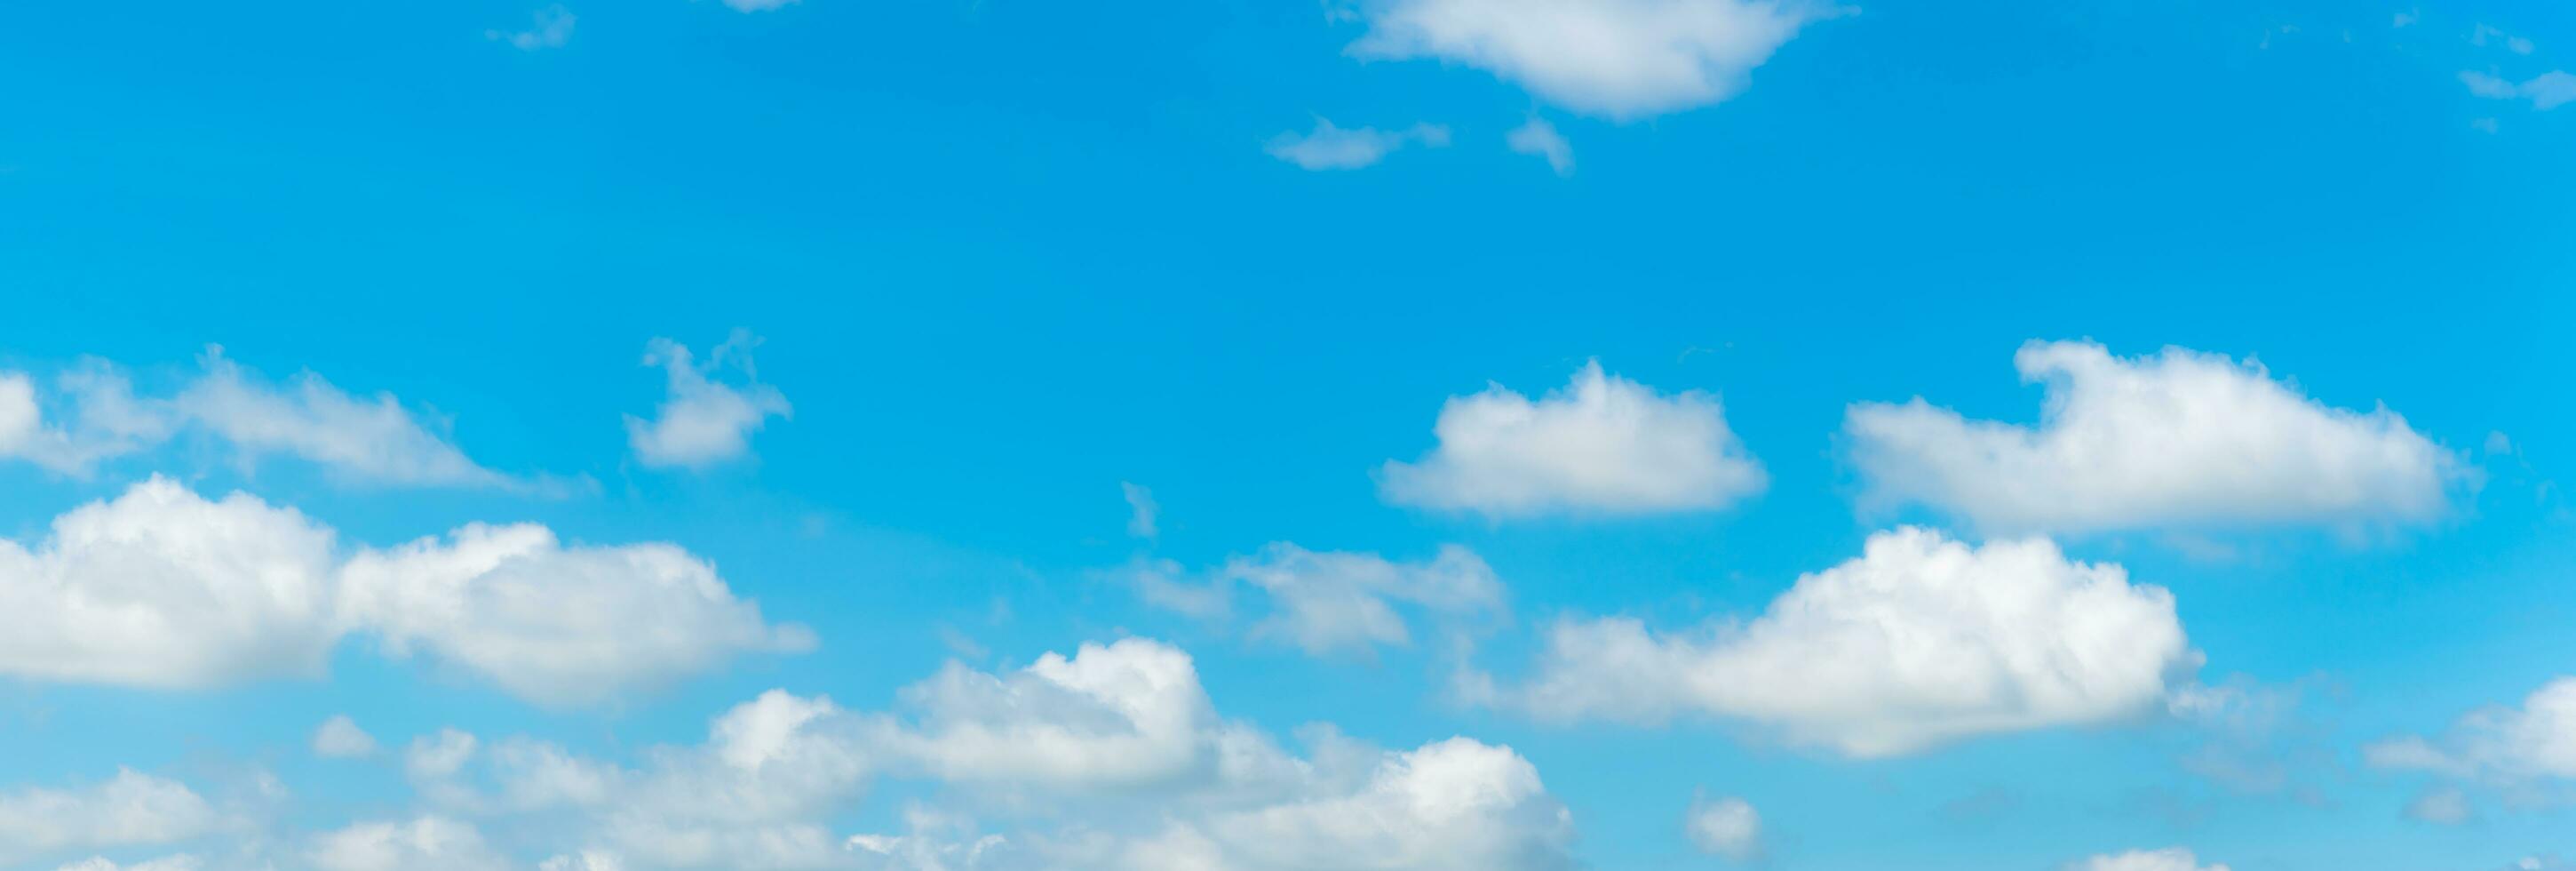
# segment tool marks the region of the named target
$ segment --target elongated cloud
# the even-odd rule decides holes
[[[182,841],[215,831],[221,820],[213,806],[180,782],[122,769],[113,778],[99,783],[66,789],[28,788],[0,793],[0,861],[15,865],[18,860],[49,852],[157,845]]]
[[[23,373],[0,371],[0,458],[16,458],[63,474],[86,475],[102,462],[154,449],[181,435],[201,434],[231,448],[236,464],[247,468],[277,456],[295,457],[349,482],[387,486],[541,488],[544,483],[504,475],[475,463],[444,434],[446,423],[409,408],[388,393],[357,397],[308,370],[278,385],[224,357],[221,347],[210,347],[200,359],[202,370],[171,396],[138,396],[126,371],[103,361],[90,360],[54,379],[60,420],[50,420],[34,378]]]
[[[1860,403],[1849,408],[1844,427],[1853,461],[1867,482],[1869,499],[1882,504],[1918,503],[1953,513],[1991,532],[2087,532],[2142,528],[2296,524],[2423,523],[2447,513],[2451,488],[2465,480],[2462,461],[2383,407],[2364,412],[2333,408],[2306,397],[2256,364],[2172,347],[2153,357],[2118,359],[2098,344],[2075,342],[2025,344],[2014,360],[2024,380],[2045,385],[2047,398],[2037,426],[1974,420],[1919,399],[1903,404]]]
[[[1473,396],[1453,397],[1445,403],[1433,427],[1439,446],[1415,463],[1388,462],[1379,470],[1380,494],[1389,502],[1431,509],[1474,512],[1497,518],[1522,518],[1546,514],[1631,515],[1722,509],[1764,489],[1768,476],[1729,428],[1717,397],[1696,391],[1664,396],[1638,383],[1606,374],[1595,361],[1577,371],[1568,385],[1535,401],[1496,384]]]
[[[2457,779],[2509,786],[2552,780],[2576,781],[2576,677],[2561,677],[2544,685],[2525,698],[2520,707],[2496,706],[2464,713],[2443,735],[2431,737],[2403,737],[2375,743],[2365,749],[2366,761],[2383,769],[2422,771]]]
[[[1342,128],[1319,116],[1312,131],[1301,134],[1292,132],[1279,134],[1265,145],[1265,153],[1306,170],[1351,170],[1374,165],[1393,152],[1412,145],[1437,148],[1447,146],[1450,137],[1447,128],[1421,123],[1407,129],[1390,131],[1367,127]]]
[[[1042,657],[1024,669],[987,673],[954,665],[905,691],[893,712],[859,713],[822,698],[771,691],[716,718],[703,745],[654,749],[637,768],[579,758],[540,742],[505,738],[474,754],[481,762],[426,774],[427,793],[459,807],[571,814],[562,868],[688,868],[799,867],[1035,869],[1337,868],[1356,855],[1387,871],[1531,871],[1571,869],[1572,819],[1546,791],[1534,766],[1509,749],[1455,737],[1405,751],[1381,751],[1325,731],[1308,733],[1310,754],[1291,754],[1258,730],[1217,714],[1187,653],[1158,642],[1133,638]],[[986,832],[970,817],[919,806],[906,813],[907,832],[832,836],[827,825],[881,777],[934,783],[1021,818],[1005,831]]]
[[[1369,31],[1347,49],[1352,56],[1371,59],[1434,59],[1487,71],[1561,107],[1617,119],[1639,118],[1717,103],[1743,90],[1753,69],[1762,65],[1806,23],[1836,11],[1832,4],[1765,0],[1592,0],[1586,3],[1545,0],[1358,0],[1353,10]]]
[[[813,637],[801,627],[767,625],[752,603],[736,599],[711,565],[671,545],[566,546],[542,526],[465,526],[442,538],[341,558],[331,528],[242,492],[211,501],[166,478],[154,477],[113,500],[87,504],[56,518],[48,535],[31,546],[0,539],[0,674],[47,681],[166,688],[214,687],[261,679],[318,675],[341,638],[352,633],[374,638],[396,655],[427,654],[477,675],[520,697],[552,705],[586,705],[711,669],[737,655],[810,649]]]
[[[1513,688],[1469,687],[1503,706],[1553,720],[1605,719],[1650,724],[1688,715],[1749,722],[1774,732],[1791,743],[1821,746],[1851,757],[1888,757],[1978,735],[2110,721],[2151,709],[2168,694],[2168,677],[2196,663],[2166,590],[2130,583],[2121,567],[2071,561],[2046,540],[2006,541],[1971,547],[1927,530],[1908,528],[1871,536],[1860,558],[1802,577],[1761,616],[1741,625],[1725,623],[1678,635],[1653,632],[1633,619],[1569,620],[1554,627],[1530,682]]]
[[[1371,553],[1317,552],[1284,542],[1269,545],[1256,555],[1234,557],[1196,583],[1179,577],[1176,565],[1152,562],[1133,568],[1131,576],[1147,604],[1212,621],[1233,615],[1237,587],[1256,589],[1267,604],[1265,615],[1248,629],[1251,638],[1289,643],[1311,654],[1367,652],[1381,646],[1407,646],[1414,640],[1404,610],[1416,610],[1442,621],[1503,612],[1504,589],[1489,565],[1463,546],[1446,545],[1432,559],[1399,563]]]

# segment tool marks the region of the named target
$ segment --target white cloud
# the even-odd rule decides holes
[[[723,0],[725,5],[737,11],[748,13],[776,10],[795,3],[800,0]]]
[[[1149,489],[1143,486],[1128,482],[1121,482],[1122,495],[1132,514],[1126,528],[1130,535],[1139,538],[1152,539],[1158,536],[1157,519],[1159,508]]]
[[[93,857],[57,867],[56,871],[201,871],[204,864],[193,855],[180,854],[140,862],[128,865],[121,865],[104,857]]]
[[[2014,356],[2024,381],[2044,384],[2047,395],[2037,427],[1972,420],[1918,398],[1905,404],[1859,403],[1848,408],[1844,431],[1873,503],[1923,503],[1964,517],[1986,532],[2086,532],[2141,528],[2310,523],[2425,522],[2449,511],[2449,488],[2468,475],[2457,456],[2416,432],[2384,406],[2365,413],[2329,407],[2272,378],[2260,365],[2173,347],[2154,357],[2118,358],[2090,342],[2032,342]]]
[[[762,429],[769,417],[790,417],[793,409],[780,391],[758,382],[749,351],[760,342],[747,331],[737,329],[726,342],[716,347],[703,366],[696,362],[688,348],[664,337],[651,340],[642,364],[662,367],[666,372],[668,396],[658,407],[653,421],[629,415],[624,418],[630,444],[639,462],[648,467],[679,467],[699,469],[748,455],[750,435]],[[712,379],[730,363],[741,372],[745,382],[738,388]]]
[[[1311,756],[1290,755],[1255,729],[1217,716],[1186,653],[1151,640],[1129,639],[1046,656],[1024,669],[989,674],[954,665],[902,692],[898,710],[880,714],[846,710],[827,700],[772,691],[717,717],[703,746],[654,748],[635,769],[581,760],[519,738],[496,742],[487,759],[489,788],[468,792],[477,772],[451,771],[429,794],[457,807],[573,810],[577,822],[558,833],[577,842],[586,867],[721,868],[1055,869],[1224,868],[1245,870],[1332,867],[1354,856],[1369,856],[1377,869],[1516,871],[1570,868],[1571,823],[1526,761],[1508,749],[1456,738],[1400,753],[1377,751],[1325,731],[1310,733]],[[844,814],[873,777],[917,778],[943,786],[941,794],[1027,821],[1035,828],[1006,835],[978,833],[971,819],[918,806],[906,812],[910,833],[833,837],[825,821]]]
[[[209,803],[179,782],[121,769],[116,776],[102,783],[68,789],[25,788],[0,794],[0,862],[9,862],[48,852],[165,844],[201,836],[217,829],[221,818]]]
[[[1827,4],[1784,0],[1605,0],[1569,4],[1551,0],[1356,0],[1356,14],[1369,28],[1347,51],[1360,58],[1432,58],[1485,70],[1552,103],[1586,113],[1624,119],[1655,115],[1720,102],[1743,90],[1753,69],[1763,64],[1807,22],[1839,11]]]
[[[475,673],[522,698],[553,704],[588,705],[674,678],[709,671],[740,653],[809,651],[814,637],[802,626],[771,626],[763,621],[755,604],[735,598],[710,564],[671,544],[565,547],[548,528],[531,524],[496,527],[472,523],[441,539],[424,539],[387,551],[366,550],[350,560],[343,572],[342,607],[351,624],[369,627],[396,656],[422,650]]]
[[[56,377],[56,388],[70,416],[59,424],[47,422],[33,379],[21,372],[0,372],[0,458],[17,458],[65,475],[86,476],[101,462],[155,448],[182,434],[201,433],[228,443],[244,470],[270,455],[294,456],[351,482],[413,486],[537,488],[540,484],[506,476],[476,464],[439,432],[446,424],[408,410],[388,393],[360,399],[308,371],[284,386],[274,385],[223,356],[221,347],[211,346],[200,359],[203,371],[169,397],[137,397],[128,376],[112,364],[93,359]]]
[[[1281,133],[1265,144],[1265,153],[1307,170],[1345,170],[1362,168],[1376,164],[1393,151],[1417,143],[1427,147],[1446,147],[1450,137],[1447,128],[1435,125],[1419,124],[1406,130],[1386,131],[1366,127],[1350,129],[1335,126],[1328,120],[1318,117],[1315,128],[1307,134]]]
[[[1693,844],[1702,852],[1740,863],[1753,862],[1763,857],[1760,816],[1749,802],[1737,797],[1725,797],[1712,800],[1702,797],[1694,800],[1686,818],[1686,832]]]
[[[2546,111],[2576,100],[2576,74],[2553,70],[2517,84],[2490,73],[2463,70],[2458,77],[2474,96],[2491,99],[2528,99],[2535,110]]]
[[[377,741],[346,715],[334,715],[323,722],[316,730],[311,739],[312,752],[319,757],[335,759],[351,759],[372,756],[378,749]]]
[[[2099,855],[2068,865],[2069,871],[2229,871],[2228,866],[2221,864],[2201,866],[2197,857],[2191,850],[2177,847],[2151,851],[2141,850],[2117,854]]]
[[[532,51],[563,46],[568,41],[576,25],[577,17],[560,4],[553,4],[533,12],[533,25],[530,29],[518,31],[486,30],[486,39],[505,42],[522,51]]]
[[[366,399],[349,395],[312,372],[301,373],[284,389],[272,386],[222,356],[220,348],[210,348],[202,361],[207,372],[170,401],[180,418],[229,440],[246,464],[262,454],[289,454],[318,464],[329,470],[361,481],[410,485],[503,486],[510,480],[478,465],[385,392]]]
[[[2452,725],[2446,733],[2435,738],[2407,737],[2378,742],[2365,748],[2365,760],[2378,768],[2426,771],[2451,778],[2514,786],[2547,779],[2576,780],[2576,677],[2560,677],[2530,694],[2519,708],[2497,706],[2469,712]]]
[[[31,546],[0,539],[0,674],[44,680],[166,688],[203,688],[265,678],[320,675],[330,650],[349,632],[376,636],[397,656],[422,650],[536,702],[584,705],[713,668],[735,654],[807,650],[814,640],[803,627],[766,625],[752,602],[736,599],[711,565],[669,544],[563,547],[545,527],[468,525],[447,536],[338,560],[331,528],[241,492],[211,502],[167,478],[153,477],[113,500],[91,503],[57,517],[47,537]]]
[[[1508,132],[1506,139],[1507,146],[1516,153],[1543,157],[1555,173],[1561,177],[1571,176],[1574,168],[1573,153],[1569,142],[1545,119],[1533,113],[1524,124]]]
[[[1760,617],[1744,624],[1718,624],[1688,635],[1658,635],[1631,618],[1560,622],[1552,631],[1529,684],[1502,691],[1470,681],[1470,694],[1550,720],[1601,718],[1655,724],[1685,713],[1739,719],[1774,729],[1792,743],[1823,746],[1853,757],[1885,757],[1977,735],[2109,721],[2150,710],[2166,695],[2168,676],[2196,664],[2167,591],[2130,583],[2120,566],[2070,561],[2047,540],[2004,541],[1972,548],[1927,530],[1909,528],[1872,535],[1861,557],[1801,578]]]
[[[1379,471],[1381,496],[1392,503],[1510,518],[1549,514],[1625,515],[1720,509],[1761,491],[1768,481],[1765,472],[1729,429],[1717,397],[1694,390],[1667,397],[1635,382],[1605,374],[1595,361],[1577,371],[1569,385],[1534,401],[1497,384],[1473,396],[1453,397],[1444,404],[1433,429],[1440,445],[1414,464],[1387,461]]]
[[[54,519],[49,535],[31,548],[0,539],[0,673],[42,680],[176,688],[211,687],[259,677],[319,674],[338,633],[330,614],[333,532],[290,509],[277,508],[239,492],[211,503],[169,479],[154,477],[112,501],[90,503]]]
[[[1231,613],[1234,586],[1248,585],[1261,591],[1270,606],[1268,614],[1249,629],[1252,638],[1284,641],[1314,655],[1369,651],[1378,646],[1408,646],[1413,639],[1398,606],[1415,606],[1445,619],[1503,612],[1504,590],[1490,567],[1470,550],[1456,545],[1443,546],[1431,560],[1398,564],[1371,553],[1315,552],[1285,542],[1268,545],[1258,555],[1234,557],[1202,584],[1173,579],[1176,569],[1167,563],[1138,566],[1133,575],[1147,603],[1202,619],[1219,619]]]
[[[317,871],[495,871],[515,867],[487,847],[478,830],[470,824],[437,816],[422,816],[406,822],[364,822],[316,836],[307,855]]]

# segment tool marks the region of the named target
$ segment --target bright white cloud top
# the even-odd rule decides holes
[[[445,435],[446,423],[408,409],[391,394],[355,397],[308,370],[283,385],[274,384],[223,356],[221,347],[210,347],[200,360],[203,369],[173,394],[159,397],[137,396],[129,372],[96,359],[57,376],[55,398],[62,420],[49,422],[33,378],[23,373],[0,371],[0,458],[17,458],[61,474],[87,476],[102,462],[156,448],[184,435],[204,435],[231,447],[235,464],[247,470],[270,456],[294,456],[349,482],[393,486],[532,488],[536,484],[497,473],[474,462]]]
[[[163,688],[207,688],[267,678],[316,676],[344,634],[375,636],[396,654],[425,651],[530,700],[552,705],[588,704],[713,668],[738,654],[806,650],[814,643],[807,629],[764,624],[754,604],[736,599],[710,565],[669,544],[566,548],[545,527],[467,525],[441,540],[425,540],[388,551],[362,549],[344,562],[337,554],[333,529],[242,492],[211,501],[166,478],[154,477],[113,500],[84,505],[56,518],[47,537],[31,546],[0,539],[0,674],[47,681]]]
[[[1745,88],[1752,70],[1762,65],[1806,23],[1837,11],[1833,4],[1782,0],[1604,0],[1574,3],[1545,0],[1358,0],[1357,16],[1368,24],[1368,32],[1347,49],[1352,56],[1373,59],[1430,58],[1484,70],[1564,108],[1617,119],[1641,118],[1721,102]]]
[[[1392,503],[1437,510],[1474,512],[1495,518],[1522,518],[1546,514],[1627,515],[1717,510],[1762,491],[1768,476],[1728,426],[1717,396],[1694,390],[1667,396],[1633,381],[1606,374],[1595,361],[1577,371],[1568,385],[1535,401],[1497,384],[1478,394],[1448,399],[1433,426],[1438,446],[1415,463],[1387,462],[1378,472],[1381,496]]]
[[[2014,356],[2023,380],[2044,385],[2046,400],[2037,426],[1973,420],[1919,398],[1903,404],[1861,403],[1848,408],[1844,428],[1853,461],[1868,484],[1867,500],[1882,505],[1918,503],[1957,515],[1984,531],[2081,533],[2144,528],[2200,528],[2239,525],[2424,523],[2447,514],[2452,488],[2467,478],[2461,458],[2415,431],[2385,406],[2364,412],[2328,407],[2253,363],[2172,347],[2152,357],[2121,358],[2090,342],[2032,342]]]
[[[770,417],[790,417],[792,408],[781,391],[758,382],[750,353],[759,340],[747,331],[737,330],[700,364],[687,347],[667,338],[652,339],[642,360],[644,366],[664,369],[668,394],[650,421],[630,414],[624,418],[630,446],[638,462],[648,467],[700,469],[741,458],[750,453],[749,437],[763,428]],[[715,380],[728,366],[739,371],[745,382],[737,386]]]
[[[1563,621],[1551,629],[1534,676],[1523,686],[1499,689],[1471,680],[1471,692],[1550,721],[1601,719],[1654,724],[1687,714],[1744,721],[1775,731],[1783,740],[1861,758],[1893,756],[1979,735],[2108,722],[2154,708],[2168,693],[2168,677],[2197,664],[2167,590],[2130,583],[2120,566],[2071,561],[2047,540],[2003,541],[1972,547],[1928,530],[1908,528],[1870,536],[1861,557],[1801,578],[1761,616],[1741,625],[1726,622],[1683,634],[1660,634],[1627,617]]]

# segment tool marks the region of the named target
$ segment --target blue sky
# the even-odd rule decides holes
[[[0,747],[0,867],[91,871],[693,868],[2554,869],[2576,860],[2576,519],[2567,500],[2576,202],[2576,16],[2552,4],[1774,4],[1753,0],[1364,0],[1336,4],[670,0],[562,4],[22,4],[0,23]]]

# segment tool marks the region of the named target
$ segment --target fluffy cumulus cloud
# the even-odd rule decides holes
[[[2156,850],[2137,850],[2116,854],[2098,855],[2067,865],[2068,871],[2229,871],[2228,866],[2222,864],[2202,865],[2193,851],[2179,847]]]
[[[764,427],[769,417],[789,417],[793,410],[781,391],[758,382],[750,353],[759,340],[746,331],[738,330],[700,364],[687,347],[664,337],[651,340],[642,365],[664,369],[668,394],[650,421],[630,414],[624,418],[630,445],[638,462],[648,467],[704,468],[747,456],[750,436]],[[716,379],[729,368],[738,371],[744,383],[732,385]]]
[[[2519,707],[2499,706],[2472,711],[2458,719],[2444,734],[2433,737],[2402,737],[2367,746],[2364,758],[2371,764],[2384,769],[2424,771],[2445,777],[2520,788],[2545,782],[2576,780],[2576,677],[2561,677],[2532,692]]]
[[[1505,609],[1503,587],[1491,568],[1468,548],[1444,545],[1431,560],[1398,563],[1370,553],[1314,552],[1290,543],[1274,543],[1255,555],[1232,558],[1203,581],[1182,580],[1170,563],[1147,564],[1134,569],[1133,578],[1148,604],[1206,619],[1220,619],[1232,614],[1236,587],[1257,589],[1267,604],[1267,613],[1249,628],[1250,637],[1290,644],[1311,654],[1364,653],[1381,646],[1408,646],[1414,639],[1400,608],[1418,610],[1444,622],[1500,613]]]
[[[371,636],[397,655],[423,651],[533,701],[580,705],[711,668],[736,654],[810,648],[812,637],[802,627],[766,625],[753,604],[736,598],[710,565],[671,545],[566,546],[541,526],[471,526],[390,550],[362,549],[343,561],[329,527],[241,492],[211,501],[170,480],[155,476],[111,500],[81,506],[55,519],[47,536],[31,545],[0,539],[0,674],[41,680],[173,688],[211,687],[264,678],[319,674],[330,651],[349,633]]]
[[[501,813],[558,820],[552,861],[564,869],[807,868],[956,869],[1313,868],[1367,856],[1380,869],[1550,869],[1570,867],[1571,822],[1529,763],[1508,749],[1455,738],[1400,752],[1377,750],[1326,731],[1309,734],[1310,754],[1291,753],[1254,728],[1218,716],[1186,653],[1155,641],[1129,639],[1046,656],[1022,669],[988,673],[954,665],[902,692],[895,711],[855,712],[823,698],[771,691],[716,718],[704,744],[655,748],[634,766],[584,759],[539,741],[434,739],[442,761],[412,771],[424,794],[456,814]],[[1018,825],[1007,831],[984,831],[970,815],[919,805],[907,809],[905,833],[835,834],[826,821],[843,816],[880,777],[932,783],[965,806],[1000,813]]]
[[[2114,720],[2152,709],[2168,692],[2168,678],[2196,664],[2167,591],[2130,583],[2120,566],[2071,561],[2046,540],[2004,541],[1972,547],[1928,530],[1910,528],[1872,535],[1860,558],[1802,577],[1758,619],[1663,635],[1625,617],[1562,622],[1553,629],[1528,684],[1497,689],[1486,679],[1470,679],[1470,694],[1548,719],[1603,718],[1652,724],[1686,714],[1738,719],[1770,728],[1792,743],[1821,746],[1855,758],[1894,755],[1976,735]]]
[[[2034,342],[2021,348],[2014,361],[2025,381],[2043,383],[2047,397],[2037,426],[1973,420],[1918,399],[1902,404],[1861,403],[1848,409],[1844,427],[1853,461],[1867,482],[1869,499],[1881,504],[1922,503],[1957,515],[1990,532],[2070,532],[2235,525],[2421,523],[2447,513],[2451,489],[2468,476],[2459,457],[2418,433],[2384,406],[2365,412],[2329,407],[2276,380],[2261,365],[2177,348],[2144,358],[2121,358],[2090,342]]]
[[[217,829],[222,819],[212,805],[182,783],[123,769],[107,781],[65,789],[29,788],[0,793],[0,863],[12,864],[35,855],[55,852],[169,844],[205,835]]]
[[[1313,130],[1303,134],[1291,132],[1278,134],[1265,144],[1265,153],[1306,170],[1345,170],[1362,168],[1376,164],[1395,151],[1411,145],[1439,148],[1449,144],[1450,135],[1446,127],[1420,123],[1411,128],[1391,131],[1372,128],[1342,128],[1319,116]]]
[[[54,519],[49,534],[31,547],[0,539],[0,674],[55,681],[154,687],[210,687],[257,676],[318,674],[339,633],[331,613],[334,534],[296,512],[238,493],[212,502],[167,479],[154,477],[113,500],[84,505]]]
[[[1719,102],[1743,90],[1751,73],[1809,22],[1837,11],[1830,4],[1797,0],[1598,0],[1576,3],[1547,0],[1356,0],[1348,12],[1366,24],[1367,32],[1347,49],[1354,56],[1373,59],[1429,58],[1485,70],[1561,107],[1618,119],[1650,116]]]
[[[1760,817],[1755,808],[1744,799],[1733,797],[1712,799],[1702,797],[1694,801],[1685,819],[1685,832],[1692,844],[1702,852],[1740,863],[1757,861],[1763,854]]]
[[[108,363],[91,360],[56,377],[53,404],[63,412],[59,421],[48,421],[35,381],[24,373],[0,372],[0,458],[17,458],[64,474],[87,475],[99,462],[157,447],[180,435],[204,435],[231,447],[237,464],[247,469],[272,456],[291,456],[314,464],[335,476],[356,482],[384,485],[537,488],[540,483],[504,476],[472,461],[444,435],[445,423],[407,409],[389,393],[363,397],[347,393],[314,373],[302,372],[284,384],[273,383],[224,357],[221,348],[210,348],[200,360],[202,369],[173,394],[157,397],[137,396],[128,373]]]
[[[527,524],[496,527],[476,524],[460,528],[443,539],[424,539],[390,550],[361,552],[344,567],[340,603],[350,624],[367,627],[399,656],[421,651],[475,673],[524,698],[582,705],[667,678],[701,673],[745,652],[801,652],[814,646],[810,632],[798,626],[773,627],[764,622],[756,606],[735,597],[710,564],[673,545],[566,546],[546,527]]]
[[[1381,495],[1393,503],[1506,518],[1548,514],[1624,515],[1720,509],[1762,490],[1767,475],[1729,428],[1717,397],[1694,390],[1667,396],[1638,383],[1604,373],[1597,362],[1585,365],[1566,387],[1534,401],[1497,384],[1478,394],[1448,399],[1435,422],[1436,449],[1413,464],[1390,461],[1379,470]]]

